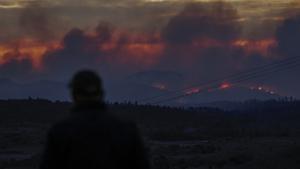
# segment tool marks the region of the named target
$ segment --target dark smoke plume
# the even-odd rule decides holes
[[[59,22],[59,19],[53,15],[53,12],[52,12],[46,7],[38,3],[31,4],[30,2],[25,8],[20,11],[19,22],[19,28],[23,35],[27,37],[33,37],[40,40],[49,40],[53,39],[56,35],[57,33],[53,30],[57,30],[57,25],[60,25],[60,29],[63,25]]]
[[[181,12],[176,16],[170,19],[170,20],[166,27],[163,29],[162,34],[163,38],[168,42],[173,43],[188,43],[195,39],[208,38],[219,40],[225,40],[223,41],[231,40],[237,37],[240,33],[240,26],[237,21],[239,18],[235,9],[227,3],[221,2],[217,2],[215,3],[192,3],[187,5],[182,12]]]
[[[286,19],[278,28],[276,33],[276,37],[278,42],[278,49],[280,53],[281,54],[285,56],[291,56],[300,55],[300,14],[299,16]]]

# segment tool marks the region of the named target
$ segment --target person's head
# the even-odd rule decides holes
[[[75,104],[87,103],[92,102],[103,102],[104,93],[102,87],[102,81],[98,74],[93,71],[89,70],[84,70],[76,73],[69,84],[69,87],[71,91],[72,98]]]

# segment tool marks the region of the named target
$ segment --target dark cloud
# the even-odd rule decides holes
[[[299,55],[300,51],[300,14],[299,16],[286,19],[278,28],[276,34],[276,35],[278,42],[278,49],[280,53],[286,56],[292,56]]]
[[[106,73],[113,72],[119,76],[127,73],[140,71],[150,67],[159,60],[159,55],[163,50],[163,45],[160,40],[159,35],[153,34],[132,32],[115,28],[107,22],[102,22],[92,31],[84,31],[80,29],[73,29],[65,35],[62,41],[62,49],[48,52],[44,58],[45,67],[48,72],[52,72],[54,71],[58,72],[73,71],[81,68],[82,67],[95,67],[102,70]]]
[[[241,42],[240,46],[234,45],[237,40],[242,40],[240,18],[235,8],[229,4],[224,2],[213,3],[193,3],[189,4],[180,12],[169,20],[161,32],[149,31],[148,32],[128,30],[121,27],[116,28],[105,22],[101,22],[95,29],[81,29],[75,28],[67,32],[60,42],[62,47],[48,50],[43,57],[43,62],[44,66],[40,75],[43,79],[59,79],[65,80],[78,70],[84,68],[95,69],[103,76],[106,82],[112,84],[112,80],[121,79],[129,75],[138,72],[147,72],[147,70],[155,70],[155,73],[147,74],[143,74],[142,78],[134,79],[139,82],[149,83],[148,87],[155,86],[159,88],[163,85],[174,86],[170,88],[180,88],[222,77],[272,62],[276,58],[263,56],[260,52],[249,53],[243,45],[250,44],[249,49],[255,48],[261,44],[264,48],[264,43],[254,43],[260,40],[258,37],[253,40],[254,44],[250,41]],[[39,38],[51,39],[53,33],[51,28],[52,22],[49,18],[47,12],[42,11],[31,8],[26,8],[24,18],[21,18],[20,22],[25,32],[32,36]],[[300,44],[299,31],[299,19],[287,19],[277,31],[278,49],[284,55],[296,54]],[[23,60],[22,63],[17,60],[13,60],[1,66],[0,72],[7,72],[11,71],[18,76],[17,73],[31,73],[32,69],[32,65],[28,65],[27,60]],[[175,72],[183,76],[178,79],[164,72]],[[129,20],[123,19],[122,22],[132,26],[132,15]],[[83,15],[75,11],[76,16]],[[23,66],[17,68],[18,63]],[[111,86],[111,91],[116,89]],[[164,15],[170,14],[167,11]],[[137,13],[142,13],[142,9]],[[154,18],[160,15],[156,14]],[[261,83],[258,79],[257,83]],[[129,93],[129,97],[133,97]],[[163,74],[166,76],[159,76]]]
[[[192,3],[187,5],[182,12],[181,12],[176,16],[170,19],[170,20],[166,27],[162,30],[162,35],[165,40],[172,43],[190,43],[192,40],[202,38],[210,38],[220,40],[231,40],[237,37],[240,33],[240,26],[237,21],[239,18],[235,9],[227,3],[221,2],[217,2],[215,3]]]
[[[58,24],[61,30],[64,26],[63,22],[56,16],[54,11],[49,8],[43,6],[42,3],[34,2],[36,3],[31,3],[21,9],[19,16],[18,25],[19,30],[21,31],[23,36],[28,37],[34,38],[42,40],[52,40],[57,37],[58,33],[57,25],[58,27]]]
[[[21,80],[19,79],[24,79],[29,78],[29,77],[33,72],[32,64],[30,60],[28,59],[24,59],[20,60],[16,59],[12,59],[7,62],[7,63],[0,65],[0,78],[11,78]],[[9,55],[13,55],[11,54],[6,54]]]
[[[276,34],[278,45],[277,49],[279,54],[282,58],[299,57],[300,55],[300,15],[296,16],[295,16],[288,18],[284,21],[282,23],[278,28]],[[273,80],[272,82],[276,84],[280,87],[286,90],[284,91],[289,95],[300,96],[299,86],[300,82],[299,77],[300,70],[300,66],[299,59],[292,64],[296,64],[299,65],[295,67],[289,66],[290,69],[284,72],[280,73],[277,74],[277,80]]]
[[[2,33],[3,31],[0,26],[0,41],[1,43],[4,39],[3,33]]]
[[[173,17],[162,31],[162,39],[166,42],[167,46],[165,51],[161,59],[159,67],[164,69],[184,72],[188,78],[193,80],[198,79],[206,80],[226,73],[230,73],[237,65],[243,58],[244,52],[230,46],[230,41],[235,40],[240,34],[240,26],[237,20],[239,18],[235,9],[230,4],[222,2],[215,2],[213,3],[193,3],[187,4],[185,8],[175,16]],[[196,46],[193,42],[197,42]]]
[[[75,28],[68,32],[64,37],[62,41],[62,49],[50,51],[44,56],[44,61],[45,71],[55,77],[59,74],[59,77],[67,77],[76,71],[83,68],[93,68],[99,70],[102,66],[106,66],[107,63],[106,58],[111,55],[102,50],[102,46],[111,40],[113,31],[106,23],[102,23],[98,25],[93,34],[89,34],[83,30]]]
[[[263,54],[258,52],[248,53],[246,47],[232,45],[241,38],[241,24],[236,9],[232,7],[229,3],[221,2],[213,3],[192,3],[187,5],[183,10],[173,17],[162,31],[162,37],[166,44],[166,48],[160,59],[157,69],[162,70],[170,70],[180,72],[184,74],[186,85],[202,83],[213,79],[217,79],[253,68],[260,65],[264,65],[270,63],[276,59],[272,57],[266,58]]]
[[[96,52],[101,55],[101,47],[112,39],[112,38],[114,31],[113,27],[109,24],[105,22],[97,24],[99,25],[95,28],[93,34],[88,34],[87,32],[77,28],[75,28],[68,32],[64,37],[62,42],[64,49],[62,49],[68,53],[72,53],[73,52],[74,54],[78,53],[85,52],[89,53]]]

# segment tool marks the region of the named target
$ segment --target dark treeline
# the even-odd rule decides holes
[[[238,103],[236,109],[231,111],[227,111],[216,108],[195,107],[191,108],[176,107],[167,107],[147,105],[139,105],[135,103],[108,103],[108,110],[123,119],[135,121],[139,125],[149,150],[152,163],[154,169],[165,168],[165,169],[172,168],[225,168],[229,166],[233,168],[294,168],[289,166],[298,166],[300,148],[299,144],[300,132],[300,101],[289,99],[261,101],[254,100]],[[38,162],[40,157],[40,151],[45,142],[44,138],[47,130],[52,124],[68,115],[72,106],[71,102],[52,101],[41,99],[34,99],[31,98],[23,100],[0,100],[0,157],[7,157],[13,152],[17,153],[12,159],[6,158],[0,158],[0,168],[34,168]],[[29,154],[30,158],[23,159],[20,155],[25,153]]]
[[[234,137],[245,136],[249,137],[268,136],[289,136],[300,135],[300,101],[289,99],[261,101],[254,100],[243,102],[237,110],[227,111],[215,108],[207,108],[201,107],[187,108],[165,107],[149,105],[139,105],[135,103],[108,103],[108,110],[123,119],[136,121],[146,136],[155,139],[203,139],[213,137]],[[28,123],[50,125],[59,120],[68,114],[69,110],[72,106],[71,103],[58,101],[55,102],[42,99],[30,99],[21,100],[0,100],[0,124],[18,124],[20,125]]]

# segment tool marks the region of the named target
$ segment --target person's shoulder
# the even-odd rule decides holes
[[[75,117],[71,116],[67,117],[59,121],[58,121],[49,128],[48,133],[50,134],[54,134],[54,135],[58,134],[62,134],[62,135],[66,133],[70,132],[71,128],[73,128],[77,125],[75,124],[78,123],[79,119]]]
[[[110,120],[111,121],[114,123],[116,124],[114,125],[119,125],[124,127],[127,128],[133,128],[137,125],[136,124],[135,122],[131,120],[125,119],[120,118],[112,113],[110,113],[109,112],[108,117]]]
[[[111,113],[104,113],[99,116],[95,116],[95,118],[88,118],[84,116],[80,116],[72,115],[55,123],[49,130],[48,132],[57,135],[73,134],[77,132],[77,131],[88,130],[107,129],[113,132],[117,133],[122,134],[122,133],[130,135],[132,133],[138,132],[137,131],[137,127],[135,122],[128,120],[121,119]]]
[[[110,125],[110,126],[123,132],[136,132],[137,128],[137,126],[135,122],[131,120],[128,120],[122,119],[116,116],[111,113],[107,117],[108,120],[107,121]]]

